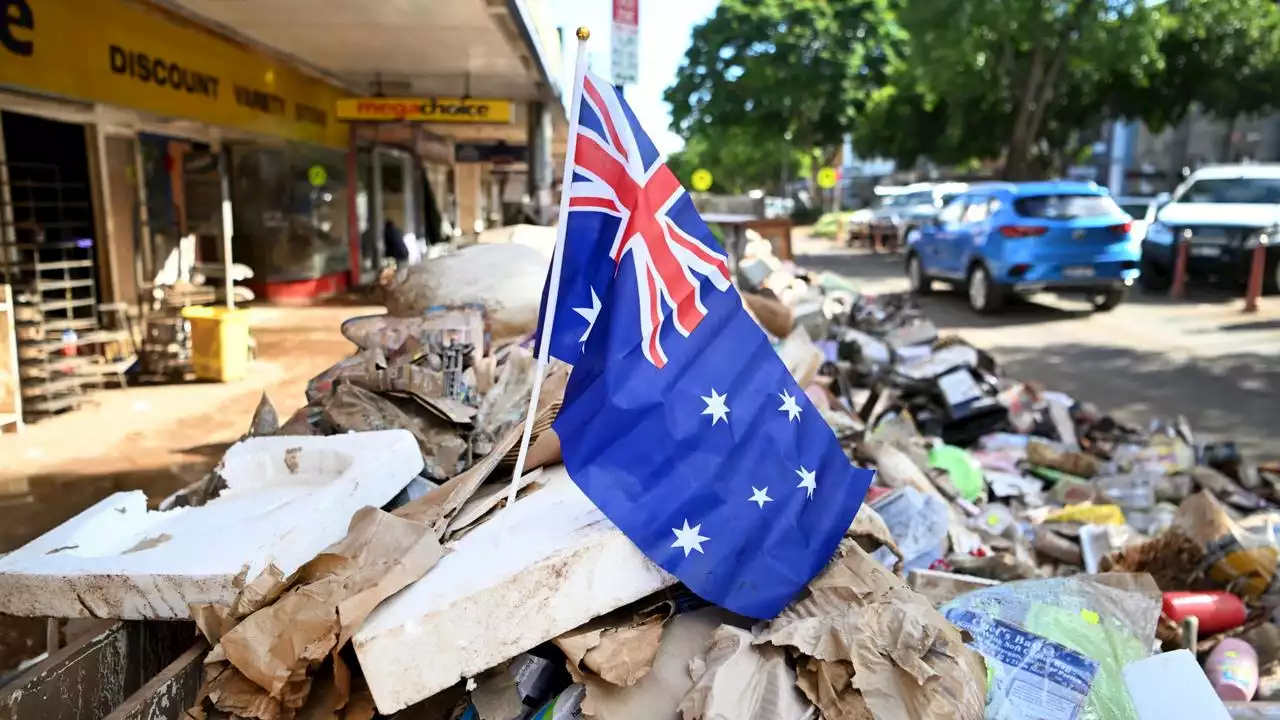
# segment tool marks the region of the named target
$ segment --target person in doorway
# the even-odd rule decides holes
[[[384,224],[383,232],[384,246],[384,256],[395,259],[398,264],[406,264],[410,256],[403,233],[392,220],[387,219]]]

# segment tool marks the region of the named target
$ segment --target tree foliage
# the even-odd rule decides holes
[[[738,125],[722,129],[712,138],[702,131],[687,139],[684,149],[668,157],[667,164],[682,182],[689,183],[693,172],[700,168],[710,171],[714,179],[712,191],[739,194],[758,188],[780,189],[781,177],[797,178],[801,168],[795,150],[780,137],[760,136],[750,125]]]
[[[896,25],[886,21],[889,0],[723,0],[712,17],[693,30],[691,47],[664,99],[672,105],[673,128],[687,140],[699,136],[725,143],[725,129],[750,127],[749,140],[781,140],[799,148],[821,147],[830,161],[854,117],[864,108],[867,96],[882,84],[896,44]]]
[[[961,164],[977,159],[1004,158],[1004,176],[1015,180],[1056,171],[1080,147],[1081,137],[1113,118],[1140,120],[1156,131],[1181,121],[1194,107],[1225,120],[1280,108],[1280,10],[1274,0],[803,0],[724,0],[714,16],[696,29],[686,60],[665,98],[672,104],[675,129],[687,138],[700,137],[703,157],[719,156],[731,172],[751,173],[723,143],[763,144],[788,135],[796,148],[832,150],[849,131],[859,155],[889,157],[908,165],[924,157],[940,164]]]

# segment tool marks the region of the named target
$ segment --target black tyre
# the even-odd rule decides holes
[[[995,283],[986,267],[980,263],[974,265],[970,270],[968,275],[966,296],[970,306],[975,312],[982,314],[990,314],[995,313],[1003,309],[1007,296],[1006,289]]]
[[[1127,289],[1123,288],[1113,288],[1091,298],[1094,309],[1099,312],[1107,312],[1112,310],[1122,303],[1127,295]]]
[[[921,260],[918,253],[912,252],[907,256],[906,270],[911,292],[915,294],[922,295],[932,292],[932,279],[925,274]]]
[[[1162,272],[1156,264],[1144,255],[1140,263],[1140,270],[1139,283],[1143,290],[1149,292],[1167,292],[1171,285],[1171,279],[1168,273]]]

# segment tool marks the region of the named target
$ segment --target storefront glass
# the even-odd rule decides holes
[[[277,147],[235,146],[231,148],[231,189],[234,218],[233,250],[236,260],[249,265],[260,283],[307,280],[344,272],[349,269],[348,224],[344,153],[317,147],[291,144]]]

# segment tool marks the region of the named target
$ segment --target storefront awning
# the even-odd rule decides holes
[[[229,35],[269,48],[348,86],[355,95],[489,97],[520,101],[551,100],[561,94],[557,69],[560,57],[558,34],[547,16],[544,0],[406,0],[372,3],[355,0],[255,0],[251,2],[228,2],[224,0],[163,0],[159,3]]]

